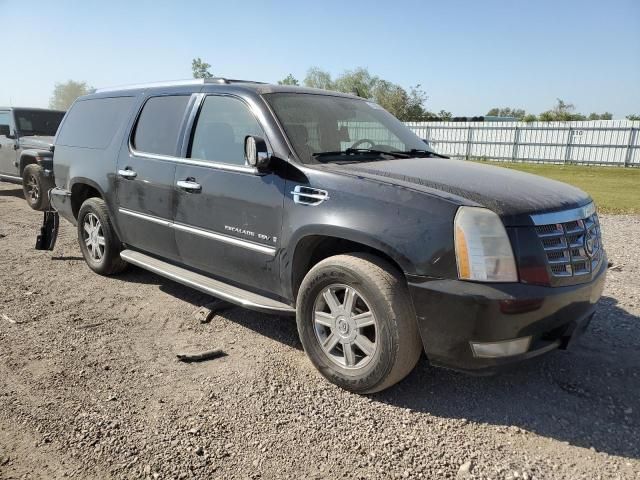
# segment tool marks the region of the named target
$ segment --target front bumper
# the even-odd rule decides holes
[[[595,311],[595,306],[603,291],[608,260],[604,257],[598,274],[588,283],[563,287],[546,287],[518,283],[506,284],[477,283],[455,280],[427,280],[423,282],[410,281],[409,286],[425,351],[432,364],[463,371],[479,373],[488,373],[500,367],[542,354],[557,348],[567,348],[570,342],[585,330]],[[470,342],[486,343],[507,341],[523,337],[531,337],[531,342],[525,352],[516,355],[488,358],[474,356]]]

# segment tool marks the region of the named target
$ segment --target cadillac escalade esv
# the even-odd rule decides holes
[[[424,351],[432,364],[478,374],[564,347],[588,326],[603,288],[607,266],[596,209],[590,196],[569,185],[516,171],[442,157],[379,105],[358,97],[327,91],[222,79],[209,79],[101,90],[77,100],[65,118],[56,139],[54,161],[56,187],[51,193],[53,208],[76,226],[80,248],[90,268],[102,275],[118,274],[130,263],[235,304],[264,312],[295,315],[301,342],[312,363],[328,380],[354,392],[371,393],[387,388],[408,375]]]
[[[23,184],[24,197],[32,208],[38,210],[45,210],[49,205],[47,193],[54,185],[52,174],[52,150],[53,140],[59,125],[65,113],[64,111],[28,108],[0,107],[0,180]]]

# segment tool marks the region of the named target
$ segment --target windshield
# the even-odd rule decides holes
[[[375,157],[390,157],[384,152],[432,152],[426,144],[401,122],[377,104],[363,100],[327,95],[296,93],[272,93],[265,96],[283,127],[298,157],[305,163],[319,163],[329,161],[371,161]]]
[[[14,110],[16,126],[17,130],[20,136],[55,136],[58,127],[64,116],[65,112],[40,110]]]

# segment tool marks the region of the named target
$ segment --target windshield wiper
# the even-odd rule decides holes
[[[313,153],[312,156],[319,159],[325,157],[351,155],[364,155],[368,154],[383,155],[388,155],[397,158],[408,158],[411,156],[404,152],[396,152],[365,148],[349,148],[345,150],[336,151],[332,151]]]
[[[450,157],[440,154],[439,154],[430,150],[422,149],[412,149],[407,151],[394,151],[391,153],[404,154],[408,157],[413,156],[413,157],[417,156],[430,157],[449,158]]]

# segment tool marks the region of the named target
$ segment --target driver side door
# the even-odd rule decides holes
[[[15,149],[16,141],[7,137],[4,135],[0,135],[0,174],[18,178],[19,173],[17,167],[14,165],[17,158],[17,150]],[[12,120],[12,113],[8,110],[0,110],[0,125],[8,125],[10,132],[14,132],[14,126]]]

